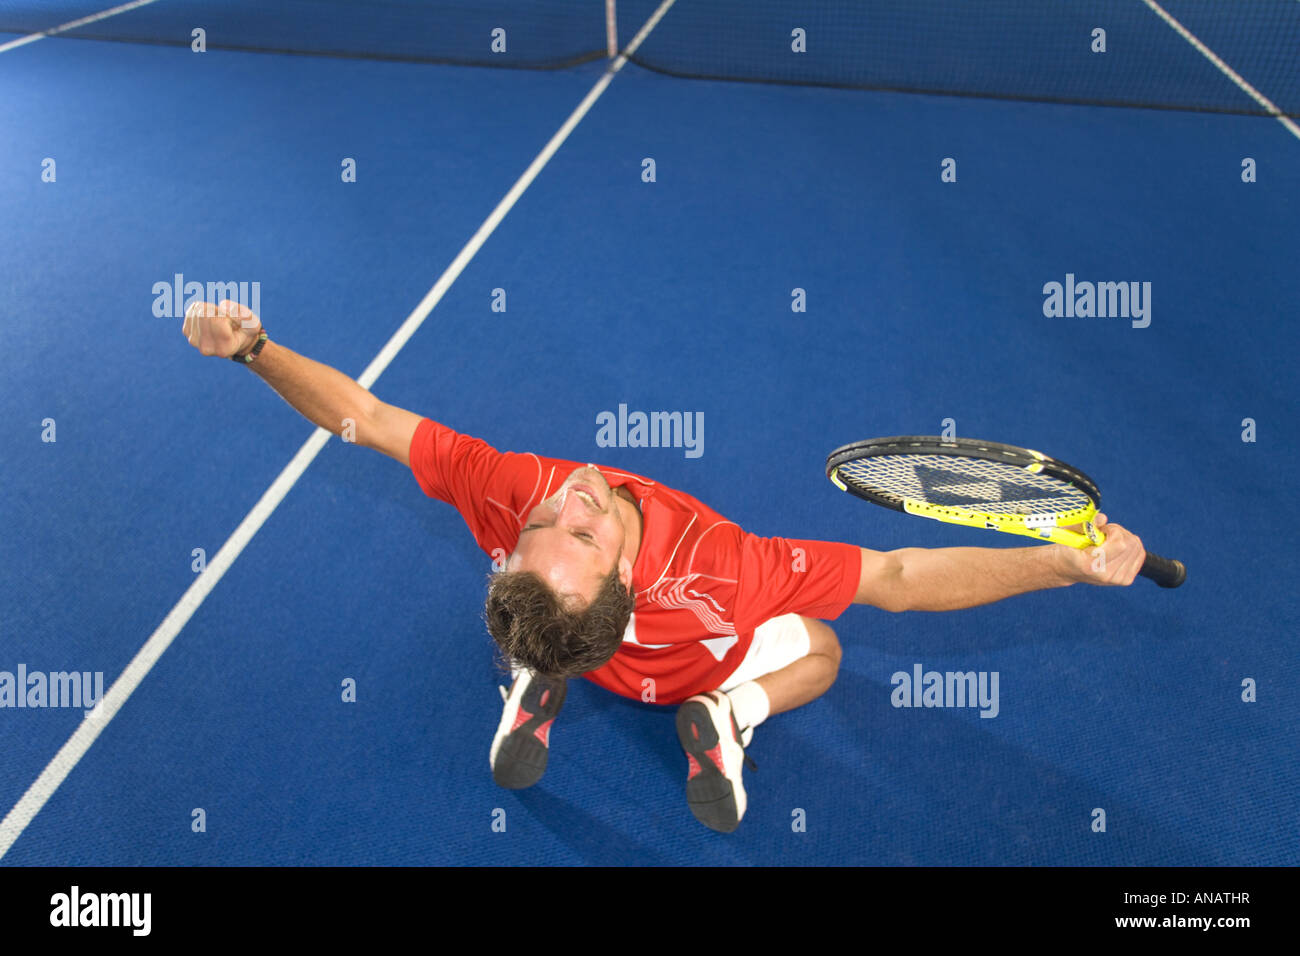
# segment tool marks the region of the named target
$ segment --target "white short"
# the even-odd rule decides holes
[[[790,613],[770,619],[755,629],[753,640],[745,657],[733,673],[727,677],[718,689],[728,691],[739,685],[781,669],[809,654],[811,646],[811,638],[801,615]]]

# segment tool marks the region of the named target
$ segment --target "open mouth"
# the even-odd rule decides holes
[[[588,485],[576,484],[569,489],[582,500],[597,510],[603,510],[603,507],[593,490]]]

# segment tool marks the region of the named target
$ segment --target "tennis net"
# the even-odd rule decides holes
[[[143,0],[139,6],[96,19],[96,15],[117,7],[112,0],[0,0],[0,33],[26,34],[56,31],[61,38],[108,40],[193,47],[200,29],[205,49],[318,55],[417,62],[533,68],[562,68],[607,55],[604,0]]]
[[[677,0],[631,59],[645,68],[684,77],[1265,115],[1272,112],[1244,89],[1252,86],[1286,116],[1300,116],[1300,0]],[[191,45],[194,28],[203,28],[208,48],[554,69],[606,56],[606,0],[147,0],[139,7],[63,30],[59,36]],[[43,32],[106,9],[105,0],[0,0],[0,33]],[[662,0],[617,0],[618,47],[625,46]],[[1191,41],[1193,36],[1227,67],[1220,69]]]

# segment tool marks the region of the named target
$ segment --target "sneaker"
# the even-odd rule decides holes
[[[745,756],[741,731],[733,715],[729,697],[719,690],[689,698],[679,709],[676,722],[679,739],[688,759],[687,801],[696,819],[715,831],[729,833],[736,829],[746,810],[747,799],[741,777],[743,763],[754,764]]]
[[[567,683],[551,681],[526,669],[520,671],[508,692],[500,686],[504,704],[503,714],[491,747],[489,759],[495,782],[503,788],[520,789],[532,786],[543,776],[548,760],[550,728],[566,697]]]

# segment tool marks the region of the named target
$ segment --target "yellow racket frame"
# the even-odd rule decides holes
[[[1102,545],[1107,538],[1094,522],[1101,495],[1094,481],[1079,470],[1036,451],[995,442],[970,439],[949,439],[933,436],[894,436],[850,443],[834,450],[827,456],[827,475],[838,488],[878,505],[947,523],[1008,533],[1079,549]],[[939,505],[908,497],[905,489],[875,490],[867,479],[859,483],[853,471],[840,471],[856,462],[876,456],[887,457],[896,456],[922,456],[937,455],[983,459],[1017,467],[1032,475],[1044,475],[1064,482],[1082,493],[1085,504],[1057,511],[1024,514],[1011,512],[991,513],[950,505]],[[1184,563],[1146,551],[1139,574],[1168,589],[1181,587],[1187,578]],[[1027,507],[1031,499],[1021,499]]]
[[[913,500],[903,497],[903,510],[907,513],[948,523],[1020,535],[1079,549],[1101,545],[1106,536],[1092,521],[1098,510],[1095,504],[1062,512],[1018,515],[989,513]],[[830,475],[831,480],[841,491],[848,491],[846,484],[839,478],[837,466]],[[1038,462],[1025,466],[1026,471],[1037,473],[1043,467]],[[1029,451],[1037,457],[1044,458],[1040,453]],[[1072,529],[1077,526],[1082,528],[1082,533]]]

